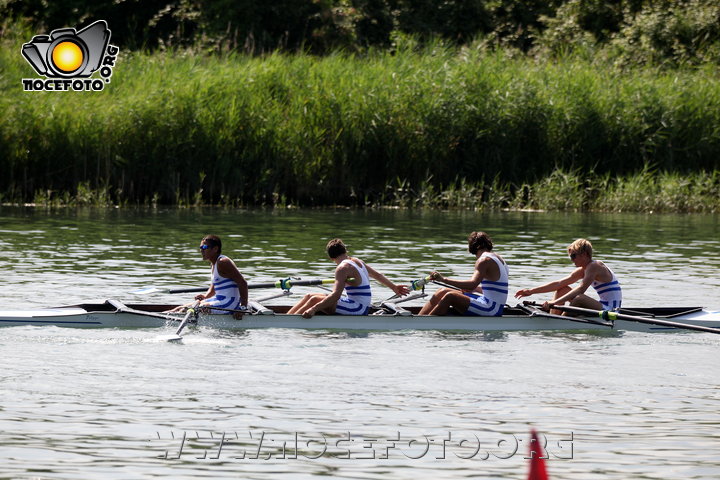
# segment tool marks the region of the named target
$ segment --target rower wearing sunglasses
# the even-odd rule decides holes
[[[569,301],[572,306],[598,310],[613,310],[621,307],[622,299],[622,289],[616,276],[612,270],[601,261],[592,259],[592,244],[587,239],[577,239],[567,248],[569,257],[577,268],[567,277],[533,288],[519,290],[515,295],[516,299],[539,293],[555,292],[553,300],[543,304],[543,310],[548,311],[555,305],[562,305]],[[593,287],[599,297],[599,301],[585,294],[588,287]],[[573,288],[569,286],[578,281],[582,282],[577,286]],[[557,310],[553,310],[553,313],[562,314]]]
[[[246,310],[248,299],[248,289],[247,282],[237,268],[234,262],[228,257],[222,254],[222,244],[220,238],[214,235],[207,235],[202,240],[199,248],[203,259],[211,263],[211,284],[206,293],[197,295],[194,300],[201,300],[200,307],[208,309],[211,314],[227,314],[235,312],[236,317],[242,314],[238,311]],[[191,304],[174,308],[173,311],[182,311]]]

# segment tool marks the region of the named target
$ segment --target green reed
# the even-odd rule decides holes
[[[477,48],[450,48],[437,44],[423,50],[411,49],[355,56],[339,53],[323,57],[277,54],[263,56],[200,56],[180,51],[150,54],[122,52],[111,82],[102,93],[22,92],[20,79],[34,74],[19,53],[24,38],[4,39],[0,56],[0,170],[0,190],[5,201],[131,203],[258,205],[386,205],[467,208],[619,209],[619,198],[633,209],[707,211],[701,191],[711,195],[717,188],[702,172],[720,171],[720,66],[708,66],[693,70],[619,69],[575,58],[550,63]],[[664,183],[657,200],[636,198],[630,190]],[[659,172],[633,183],[648,163]],[[617,189],[617,196],[604,196],[608,186]]]
[[[505,209],[516,210],[630,212],[659,213],[679,212],[686,213],[720,213],[720,170],[682,174],[656,170],[646,165],[642,170],[634,174],[622,175],[599,174],[577,170],[554,169],[549,175],[534,182],[519,185],[502,182],[497,178],[490,182],[469,183],[462,178],[439,188],[429,181],[424,181],[416,188],[406,182],[389,183],[386,187],[386,193],[377,203],[370,205],[376,207],[387,206],[405,208],[462,209],[481,211]]]

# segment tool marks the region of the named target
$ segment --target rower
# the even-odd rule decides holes
[[[472,232],[468,238],[468,251],[476,257],[475,267],[472,277],[468,280],[455,280],[447,278],[434,270],[430,275],[432,280],[440,282],[455,288],[442,288],[436,292],[420,311],[419,315],[446,315],[451,307],[462,314],[481,316],[501,316],[507,299],[508,292],[509,270],[505,260],[499,255],[493,252],[493,243],[488,234],[484,232]]]
[[[207,235],[202,240],[199,248],[203,259],[211,263],[210,285],[206,293],[197,295],[194,299],[200,301],[199,307],[204,308],[213,314],[225,314],[234,313],[237,319],[242,316],[242,311],[246,310],[248,303],[248,284],[231,259],[221,253],[222,245],[220,238],[214,235]],[[174,309],[169,312],[183,311],[192,304],[187,304]]]
[[[592,259],[593,249],[590,241],[581,238],[576,240],[566,248],[570,259],[574,264],[576,268],[571,274],[563,278],[537,287],[519,290],[515,295],[516,299],[539,293],[555,292],[553,300],[543,304],[543,310],[548,311],[555,305],[563,305],[569,301],[571,306],[597,310],[616,310],[621,307],[622,299],[622,289],[614,272],[604,262]],[[586,290],[592,286],[600,298],[597,300],[585,294]],[[582,281],[575,289],[569,286],[578,281]],[[567,314],[553,308],[552,313],[558,314]]]
[[[330,294],[314,293],[305,295],[303,299],[289,310],[288,314],[301,314],[305,318],[311,318],[316,312],[333,313],[344,315],[366,315],[370,309],[372,295],[369,277],[373,278],[389,288],[397,295],[405,295],[409,293],[408,287],[404,285],[396,285],[380,273],[358,258],[349,256],[346,247],[341,239],[337,238],[329,241],[326,247],[326,251],[331,260],[336,263],[334,288]]]

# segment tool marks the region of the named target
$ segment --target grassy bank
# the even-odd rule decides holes
[[[463,181],[454,182],[446,188],[438,190],[429,182],[424,182],[415,188],[404,182],[388,185],[385,194],[375,206],[389,205],[394,207],[487,210],[507,209],[512,210],[583,211],[664,213],[672,212],[693,213],[720,213],[720,171],[683,174],[664,172],[645,167],[639,172],[622,176],[581,172],[558,169],[537,181],[518,185],[495,181],[482,184],[474,184]]]
[[[22,92],[21,79],[34,74],[19,53],[24,38],[4,39],[0,54],[0,190],[5,201],[71,202],[82,195],[100,203],[371,205],[409,202],[419,206],[463,205],[463,195],[488,207],[657,210],[652,199],[642,200],[647,191],[672,192],[659,210],[716,211],[720,145],[720,66],[708,66],[691,70],[619,69],[576,58],[541,63],[500,52],[491,55],[474,48],[453,49],[437,46],[419,51],[410,48],[358,57],[338,54],[320,58],[301,55],[199,57],[178,52],[163,54],[122,54],[110,83],[102,93]],[[565,188],[576,191],[571,200],[549,200],[548,191]],[[694,199],[699,186],[710,194]],[[658,173],[649,176],[646,164],[652,164]]]
[[[555,170],[550,175],[535,182],[518,185],[494,181],[490,183],[470,183],[464,180],[452,182],[447,186],[438,188],[428,179],[415,187],[406,181],[400,180],[387,184],[383,192],[374,199],[341,204],[364,208],[441,209],[471,210],[475,211],[504,210],[579,211],[665,213],[720,213],[720,171],[685,174],[658,172],[646,168],[638,173],[622,176],[582,174],[578,171]],[[83,206],[104,207],[129,206],[135,203],[106,187],[93,189],[83,182],[72,192],[38,191],[31,204],[40,207],[74,207]],[[199,190],[190,198],[177,197],[173,204],[182,207],[208,206]],[[277,208],[295,207],[300,205],[276,196],[270,204]],[[226,198],[214,206],[231,207],[249,206],[236,199]],[[143,202],[146,206],[158,207],[158,194]],[[7,198],[6,204],[23,203]]]

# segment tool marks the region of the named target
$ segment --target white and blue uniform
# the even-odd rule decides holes
[[[217,271],[217,265],[221,258],[227,258],[223,255],[219,255],[211,271],[210,279],[214,289],[215,295],[204,300],[203,304],[209,305],[213,307],[228,309],[239,309],[241,303],[241,299],[239,289],[236,283],[232,280],[221,276]],[[214,314],[228,314],[233,313],[223,310],[210,310]]]
[[[613,271],[606,265],[605,266],[612,275],[611,281],[605,283],[601,283],[595,280],[591,285],[596,291],[599,296],[599,300],[604,309],[611,310],[617,309],[621,307],[622,299],[622,292],[621,287],[617,278]]]
[[[494,254],[485,251],[479,258],[488,257],[495,261],[498,266],[501,275],[497,281],[491,281],[483,278],[481,284],[483,294],[463,293],[470,298],[470,304],[464,315],[485,316],[501,316],[508,296],[508,288],[509,271],[508,266],[504,263]]]
[[[364,315],[368,313],[371,302],[371,290],[368,272],[363,262],[359,264],[349,259],[345,259],[338,265],[341,266],[348,263],[352,266],[359,272],[361,281],[359,286],[345,286],[345,292],[338,301],[335,309],[337,314],[346,315]]]

